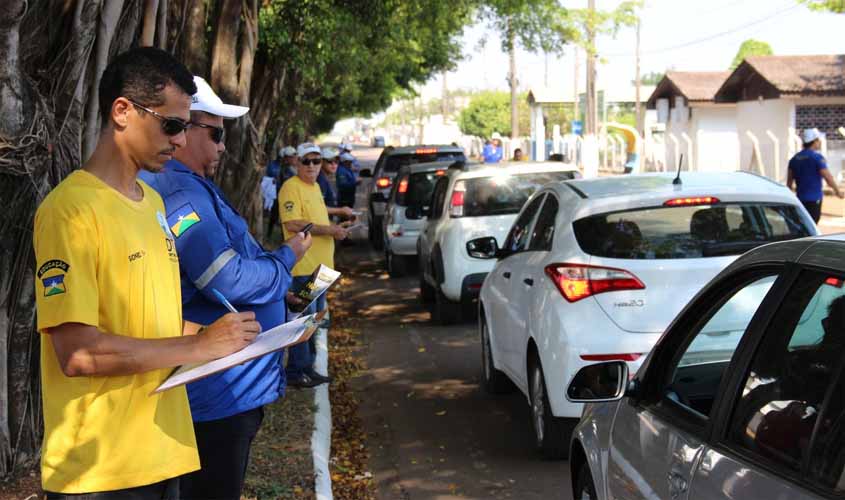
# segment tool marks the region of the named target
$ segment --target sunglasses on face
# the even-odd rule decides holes
[[[138,108],[150,114],[161,121],[162,131],[169,136],[174,136],[183,132],[191,126],[191,123],[175,117],[167,117],[160,114],[155,111],[140,104],[131,99],[126,99],[137,108]]]
[[[301,162],[304,165],[320,165],[322,161],[321,159],[317,158],[313,159],[302,159]]]
[[[225,134],[225,129],[223,128],[201,123],[191,122],[191,126],[199,127],[204,128],[211,130],[211,139],[215,144],[219,144],[224,140]]]

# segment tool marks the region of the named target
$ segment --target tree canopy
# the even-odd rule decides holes
[[[765,55],[772,55],[773,51],[770,45],[766,42],[752,39],[748,39],[741,44],[730,66],[730,70],[734,70],[742,63],[744,59],[750,56]]]

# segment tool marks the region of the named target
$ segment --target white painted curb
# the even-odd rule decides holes
[[[329,384],[321,384],[314,389],[316,410],[314,430],[312,436],[312,449],[315,477],[315,492],[317,500],[333,500],[331,478],[329,468],[329,462],[331,446],[331,431],[332,425],[329,395]],[[327,374],[328,354],[327,329],[319,328],[315,335],[316,351],[315,370],[321,374]]]

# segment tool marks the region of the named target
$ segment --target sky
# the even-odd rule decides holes
[[[670,69],[690,71],[715,71],[727,69],[743,41],[750,38],[768,42],[776,55],[825,54],[845,53],[845,14],[820,13],[811,11],[795,0],[646,0],[642,14],[641,43],[641,73]],[[448,88],[487,89],[507,90],[508,56],[501,51],[500,41],[496,33],[482,23],[467,29],[462,38],[465,59],[458,63],[458,69],[446,75]],[[545,55],[528,53],[522,50],[517,51],[517,75],[521,91],[543,85],[546,77],[550,85],[570,92],[574,84],[573,48],[569,46],[562,57],[548,56],[548,74],[545,73]],[[598,38],[597,44],[602,62],[599,68],[599,89],[604,86],[601,82],[631,82],[635,73],[635,29],[623,28],[614,39],[608,36]],[[440,95],[443,81],[436,76],[420,90],[424,98]],[[611,9],[621,2],[606,0],[595,0],[598,9]],[[587,0],[572,0],[562,2],[569,8],[586,7]],[[580,90],[584,88],[584,55],[581,51]],[[483,49],[479,47],[479,41],[486,37],[487,41]]]

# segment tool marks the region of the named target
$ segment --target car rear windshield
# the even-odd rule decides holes
[[[575,171],[565,171],[561,172],[552,172],[500,175],[462,180],[457,182],[453,191],[457,192],[464,191],[462,216],[467,217],[512,214],[518,213],[526,201],[534,192],[547,183],[572,179],[580,175]]]
[[[426,163],[442,161],[466,161],[465,154],[458,152],[435,152],[437,153],[414,154],[399,154],[387,156],[382,172],[385,173],[396,173],[403,166],[422,163]]]
[[[445,168],[438,171],[434,171],[414,173],[407,177],[408,181],[405,193],[397,192],[396,199],[396,204],[400,206],[417,207],[428,206],[434,187],[438,179],[445,174]],[[398,186],[401,186],[401,181]]]
[[[799,215],[796,206],[777,204],[737,203],[706,206],[659,207],[595,215],[573,221],[573,228],[578,244],[585,253],[601,257],[627,259],[677,259],[739,255],[761,244],[809,236],[811,231]]]

